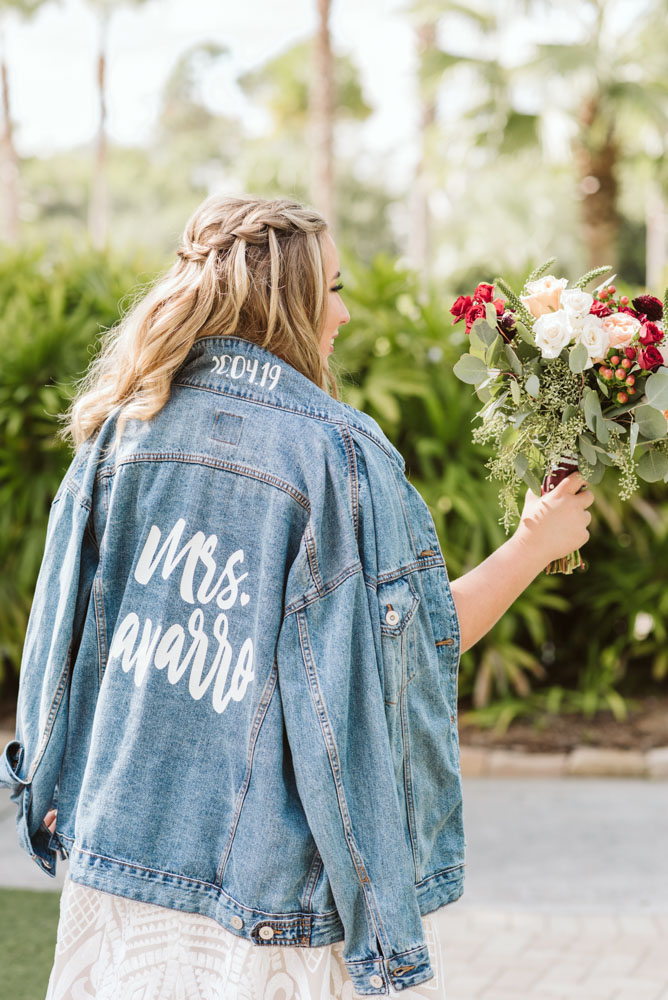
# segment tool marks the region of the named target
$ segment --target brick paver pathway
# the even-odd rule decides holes
[[[437,1000],[668,1000],[668,913],[624,915],[618,912],[588,914],[468,907],[457,903],[450,906],[446,921],[450,934],[446,948],[446,997]]]

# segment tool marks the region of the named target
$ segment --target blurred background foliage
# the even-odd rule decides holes
[[[333,51],[329,22],[337,5],[318,0],[316,32],[284,47],[238,76],[237,85],[267,122],[261,135],[205,99],[206,81],[231,59],[236,39],[185,46],[163,86],[152,131],[141,147],[111,142],[106,124],[107,32],[119,4],[89,0],[100,28],[94,91],[100,118],[93,142],[57,153],[21,157],[14,142],[11,59],[0,49],[4,116],[0,307],[0,682],[14,691],[31,597],[42,554],[49,504],[72,455],[55,439],[56,419],[94,354],[99,335],[169,260],[189,214],[210,191],[294,196],[325,213],[340,252],[344,300],[351,314],[331,358],[347,402],[372,414],[405,457],[408,475],[432,511],[451,579],[469,570],[505,540],[495,488],[486,477],[487,449],[470,442],[477,395],[451,374],[465,337],[448,312],[455,297],[502,273],[517,287],[531,267],[556,254],[556,273],[574,278],[591,265],[612,264],[617,287],[631,296],[646,289],[660,295],[668,280],[667,252],[668,10],[667,0],[480,1],[470,6],[444,0],[414,0],[400,10],[415,47],[415,170],[409,186],[392,187],[381,156],[361,147],[362,128],[374,111],[351,53]],[[487,636],[461,658],[460,694],[481,723],[502,727],[524,713],[609,711],[621,719],[634,696],[668,691],[668,502],[661,484],[645,484],[627,504],[619,503],[613,470],[597,488],[586,574],[537,578]],[[49,2],[21,0],[0,5],[0,19],[36,17]]]

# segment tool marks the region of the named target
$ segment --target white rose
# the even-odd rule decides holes
[[[541,351],[542,357],[550,359],[556,358],[571,339],[572,333],[567,313],[560,309],[554,312],[545,314],[537,319],[534,325],[535,341],[536,345]]]
[[[586,317],[589,313],[594,300],[592,295],[579,289],[564,289],[561,294],[560,301],[560,307],[572,316],[582,317]]]
[[[592,368],[594,361],[603,361],[608,349],[608,335],[600,318],[594,315],[587,315],[584,319],[574,338],[576,343],[583,343],[587,350],[590,359],[584,369]]]

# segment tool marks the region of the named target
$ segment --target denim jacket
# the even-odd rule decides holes
[[[116,453],[108,454],[120,406],[80,448],[55,493],[21,661],[16,734],[0,756],[0,780],[16,805],[19,843],[45,872],[55,876],[57,854],[69,860],[71,880],[103,891],[208,917],[257,945],[320,946],[344,939],[343,957],[357,993],[374,996],[409,988],[434,976],[420,916],[458,898],[462,894],[465,850],[456,712],[461,632],[442,553],[428,506],[405,476],[405,461],[371,417],[334,398],[276,355],[239,337],[204,336],[196,341],[174,378],[166,405],[149,421],[129,420]],[[49,808],[58,808],[53,835],[42,821]]]

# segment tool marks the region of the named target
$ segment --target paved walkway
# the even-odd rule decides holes
[[[465,895],[447,909],[449,963],[446,973],[447,995],[436,1000],[668,1000],[668,781],[637,780],[570,778],[465,778],[465,818],[468,842],[468,863]],[[17,846],[14,831],[14,808],[5,789],[0,791],[0,885],[59,891],[68,862],[58,861],[58,876],[51,880]]]

